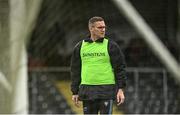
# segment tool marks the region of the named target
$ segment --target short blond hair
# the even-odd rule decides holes
[[[88,26],[90,26],[96,22],[99,21],[104,21],[104,19],[103,18],[98,16],[95,16],[89,19]]]

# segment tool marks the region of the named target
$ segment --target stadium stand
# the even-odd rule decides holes
[[[178,106],[179,108],[180,104],[179,95],[180,95],[179,90],[180,87],[178,85],[174,86],[173,85],[175,81],[170,77],[166,77],[162,75],[162,72],[154,73],[143,73],[145,72],[138,74],[138,76],[134,75],[131,74],[133,73],[128,73],[128,76],[130,76],[128,79],[127,84],[128,82],[128,86],[126,90],[126,97],[125,110],[126,108],[125,113],[130,114],[136,113],[139,114],[139,113],[144,114],[159,114],[168,113],[175,114],[179,113]],[[166,91],[165,92],[166,85],[168,90]],[[167,82],[166,80],[167,78]],[[171,82],[170,80],[171,78]]]
[[[55,85],[55,84],[52,78],[54,77],[54,75],[50,73],[42,72],[34,72],[34,71],[29,74],[29,105],[30,103],[29,109],[29,113],[32,114],[73,114],[74,112],[72,111],[64,98],[61,93],[63,93],[64,92],[59,92]]]
[[[126,99],[125,104],[124,104],[119,107],[118,105],[117,108],[123,113],[128,114],[132,114],[136,113],[139,114],[162,114],[166,113],[175,114],[180,113],[179,109],[180,105],[180,88],[176,81],[170,77],[168,76],[170,75],[165,76],[164,77],[163,72],[159,71],[151,72],[142,72],[139,69],[139,73],[137,73],[133,71],[128,71],[127,87],[125,90]],[[30,113],[35,114],[35,113],[44,114],[61,114],[65,113],[66,114],[70,114],[74,113],[63,96],[70,95],[68,94],[64,94],[64,92],[59,92],[59,91],[55,85],[55,82],[57,79],[61,81],[61,80],[65,80],[65,78],[57,78],[57,75],[63,75],[63,73],[59,71],[58,74],[55,72],[35,71],[31,71],[29,75],[29,99],[30,105],[29,109]],[[68,89],[66,90],[70,90],[70,88],[68,87],[62,87]],[[70,78],[66,77],[66,81]]]

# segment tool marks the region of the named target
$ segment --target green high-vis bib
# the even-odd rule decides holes
[[[83,40],[80,53],[82,63],[81,74],[81,84],[92,85],[96,85],[111,84],[115,84],[115,79],[113,70],[112,66],[110,62],[110,57],[108,51],[108,40],[106,39],[104,39],[103,42],[92,42],[94,43],[84,42]]]

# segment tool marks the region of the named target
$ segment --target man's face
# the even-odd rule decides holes
[[[92,35],[93,33],[93,36],[97,38],[101,38],[105,37],[105,26],[106,28],[105,23],[104,21],[98,21],[94,23],[90,29],[91,33]]]

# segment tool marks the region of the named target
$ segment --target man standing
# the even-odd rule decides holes
[[[125,63],[124,56],[119,47],[114,41],[110,40],[105,37],[105,33],[106,27],[103,17],[95,17],[91,18],[88,25],[90,33],[90,37],[85,39],[81,41],[75,46],[71,61],[71,75],[72,81],[71,88],[72,94],[73,92],[72,99],[77,107],[79,104],[79,100],[83,102],[83,108],[84,114],[98,114],[99,111],[101,115],[102,114],[112,114],[112,110],[113,102],[116,98],[117,105],[123,104],[125,98],[124,94],[123,89],[126,85],[126,81]]]

